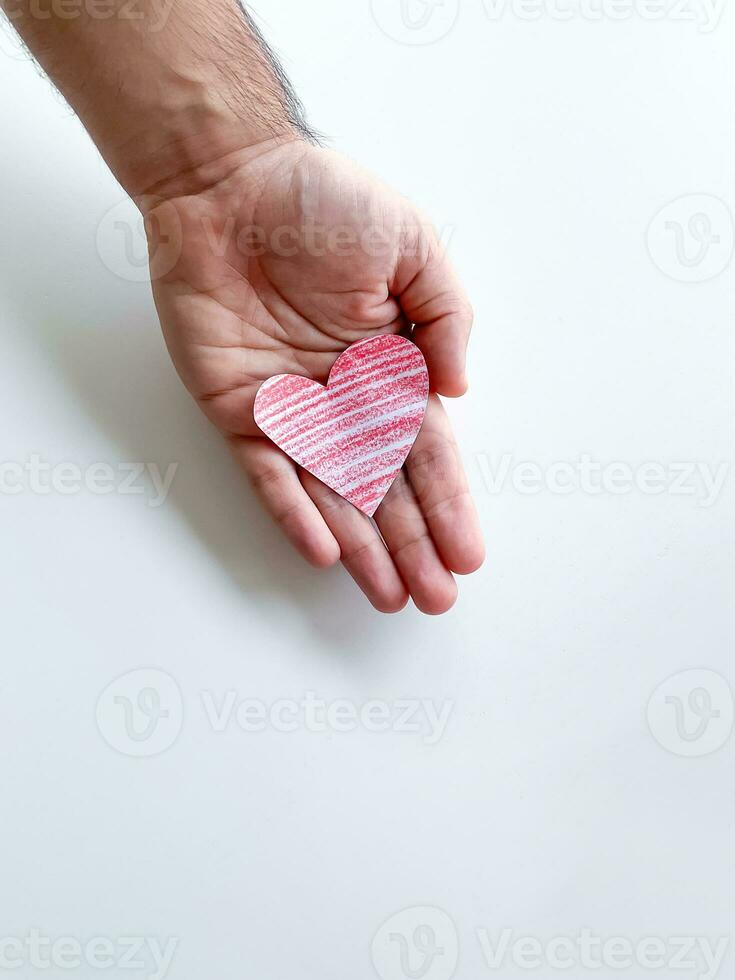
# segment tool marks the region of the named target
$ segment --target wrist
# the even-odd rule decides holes
[[[261,146],[308,137],[300,105],[252,21],[236,0],[218,0],[208,7],[182,0],[172,11],[167,30],[159,35],[145,32],[137,37],[142,47],[134,74],[129,71],[130,51],[110,52],[113,63],[105,75],[113,81],[107,92],[93,110],[100,124],[100,140],[91,132],[124,187],[134,198],[146,193],[161,194],[172,184],[196,190],[221,178],[233,153],[258,152]]]
[[[100,144],[100,148],[123,187],[136,200],[149,195],[160,198],[197,193],[221,181],[237,166],[281,144],[300,140],[303,136],[285,119],[261,126],[254,120],[238,117],[206,92],[202,92],[199,98],[183,99],[175,106],[157,107],[144,119],[139,118],[125,135],[118,134],[106,145]]]

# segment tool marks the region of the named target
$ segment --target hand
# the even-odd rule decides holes
[[[435,615],[451,608],[458,594],[452,573],[465,574],[477,570],[484,558],[483,538],[448,421],[436,393],[455,397],[465,392],[465,352],[472,318],[469,304],[430,227],[411,204],[335,153],[295,139],[236,150],[214,164],[186,173],[139,202],[146,214],[154,295],[170,354],[184,382],[207,416],[225,435],[268,510],[303,556],[316,567],[327,567],[340,560],[375,607],[387,613],[400,610],[410,594],[419,610]],[[377,525],[289,459],[256,429],[252,404],[260,384],[273,374],[294,373],[324,382],[336,357],[351,343],[377,334],[405,330],[416,323],[413,338],[426,357],[432,389],[424,425],[401,473],[374,516]]]

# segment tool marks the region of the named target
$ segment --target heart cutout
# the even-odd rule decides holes
[[[429,393],[428,371],[422,353],[411,341],[397,335],[383,335],[353,344],[337,358],[330,372],[326,387],[312,380],[295,375],[277,375],[265,381],[255,397],[254,414],[256,425],[288,456],[368,516],[372,516],[400,471],[422,425]]]

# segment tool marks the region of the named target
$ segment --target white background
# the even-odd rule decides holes
[[[120,233],[106,216],[124,197],[73,115],[4,33],[0,34],[1,304],[0,461],[25,464],[33,453],[48,463],[179,463],[170,496],[156,508],[149,480],[140,494],[0,492],[2,631],[0,686],[0,938],[27,935],[179,938],[169,978],[364,980],[379,974],[402,980],[398,938],[372,940],[384,920],[403,909],[427,905],[449,913],[430,927],[444,950],[427,969],[411,929],[404,929],[414,976],[448,980],[456,934],[461,978],[525,976],[511,961],[494,974],[484,963],[476,929],[549,939],[589,928],[602,937],[732,936],[734,742],[730,688],[711,674],[683,675],[658,691],[647,720],[649,698],[669,676],[700,667],[733,681],[734,472],[710,506],[692,476],[693,493],[554,492],[543,483],[550,464],[590,457],[599,463],[731,465],[735,432],[733,211],[735,207],[735,10],[729,9],[708,33],[694,20],[574,16],[529,20],[477,0],[445,0],[423,27],[402,28],[398,0],[260,1],[255,12],[307,106],[310,120],[335,145],[374,169],[423,206],[446,232],[476,308],[468,397],[451,405],[489,545],[486,567],[463,582],[457,607],[437,620],[408,609],[394,618],[374,613],[341,568],[318,574],[304,565],[266,522],[219,438],[190,401],[167,359],[147,285],[112,270]],[[310,690],[320,699],[454,702],[446,732],[433,746],[416,731],[243,731],[234,718],[223,733],[209,723],[202,696],[299,700]],[[149,667],[162,704],[165,753],[128,739],[115,693],[135,702],[140,674],[98,699],[115,677]],[[701,740],[685,741],[702,720],[686,701],[696,687],[709,694],[715,712]],[[542,474],[542,489],[525,493],[511,482],[515,464],[531,461]],[[487,481],[507,455],[511,473],[500,488]],[[43,975],[94,977],[103,972],[87,966]],[[719,242],[695,240],[702,213]],[[616,975],[639,978],[653,972],[634,964]],[[117,965],[106,977],[149,976]],[[592,973],[579,963],[562,975],[577,978]],[[735,947],[719,975],[733,975]]]

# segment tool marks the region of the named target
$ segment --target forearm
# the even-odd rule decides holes
[[[194,180],[206,181],[207,172],[234,151],[273,140],[293,138],[306,134],[298,103],[252,23],[235,0],[0,0],[0,5],[35,57],[79,116],[118,179],[134,197],[190,174]]]

